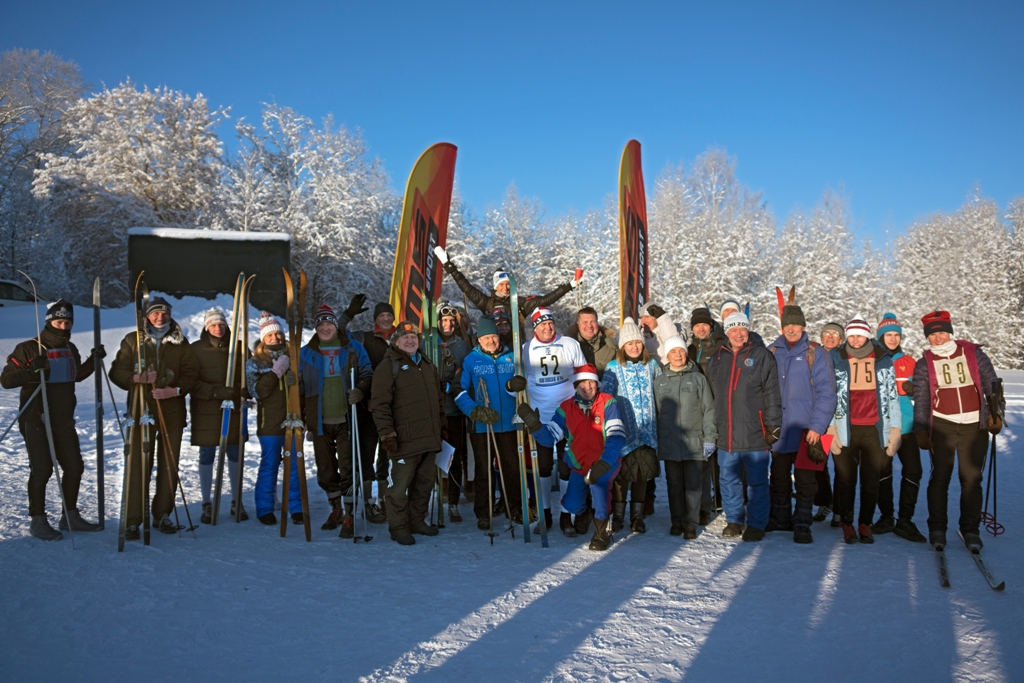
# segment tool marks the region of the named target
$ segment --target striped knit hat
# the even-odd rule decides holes
[[[869,339],[871,338],[871,331],[870,326],[862,316],[856,316],[847,323],[845,330],[846,337],[855,336],[859,335]]]
[[[328,304],[321,304],[317,310],[314,319],[314,328],[320,325],[320,323],[327,322],[332,323],[337,329],[338,325],[338,319],[333,309]]]
[[[543,307],[538,307],[532,312],[530,317],[533,328],[535,328],[545,321],[554,321],[554,315],[550,308]]]
[[[879,322],[876,334],[877,339],[881,340],[886,332],[897,332],[902,338],[903,334],[903,330],[899,322],[894,313],[886,312],[883,316],[882,320]]]
[[[277,319],[270,312],[262,311],[258,323],[259,335],[261,343],[265,340],[266,336],[274,332],[283,332],[282,328]]]

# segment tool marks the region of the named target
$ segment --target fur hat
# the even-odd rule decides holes
[[[894,313],[886,312],[878,325],[876,333],[877,338],[881,340],[886,332],[896,332],[902,339],[903,333],[902,328]]]
[[[318,326],[320,323],[327,322],[333,324],[336,328],[339,326],[337,317],[333,309],[328,304],[321,304],[318,308],[314,317],[314,328]]]
[[[924,326],[924,335],[928,336],[934,333],[944,331],[953,334],[950,312],[942,310],[936,310],[924,316],[921,320]]]
[[[228,325],[224,314],[222,310],[218,308],[212,308],[207,311],[204,317],[204,328],[208,328],[214,324],[221,324]]]
[[[870,326],[862,316],[856,316],[847,323],[845,330],[846,337],[859,335],[871,339],[871,331]]]
[[[642,344],[644,340],[642,332],[631,317],[626,317],[618,333],[618,344],[619,348],[623,348],[628,342],[635,341],[640,341]]]
[[[580,381],[591,380],[600,383],[596,367],[592,364],[588,363],[586,364],[575,368],[575,375],[573,381],[575,387]]]
[[[747,316],[740,312],[736,311],[727,316],[723,324],[724,329],[726,332],[735,327],[742,327],[749,330],[750,325]]]
[[[284,332],[277,319],[270,312],[264,311],[260,315],[258,325],[260,342],[264,342],[266,336],[274,332]]]
[[[423,339],[418,326],[409,321],[401,321],[396,327],[394,332],[391,337],[390,341],[391,345],[395,345],[398,339],[409,334],[415,334],[419,339]]]
[[[73,323],[74,319],[74,309],[72,304],[64,299],[60,299],[49,307],[46,312],[44,322],[48,323],[54,320],[60,319],[67,320]]]

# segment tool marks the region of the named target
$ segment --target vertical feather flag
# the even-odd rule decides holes
[[[631,139],[625,147],[621,159],[619,177],[619,240],[620,262],[620,326],[625,317],[637,319],[639,310],[649,299],[648,246],[648,229],[645,193],[642,172],[640,142]]]

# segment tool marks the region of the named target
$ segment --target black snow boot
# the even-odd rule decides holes
[[[818,522],[823,522],[828,516],[832,511],[830,506],[823,505],[818,507],[818,510],[813,517],[813,521]]]
[[[746,542],[757,542],[762,540],[765,535],[765,531],[754,527],[747,526],[744,530],[742,536],[742,540]]]
[[[928,541],[920,532],[912,521],[901,518],[896,522],[894,529],[894,533],[898,536],[912,542],[919,543],[924,543]]]
[[[595,531],[589,545],[589,549],[595,551],[603,551],[607,550],[612,540],[612,535],[608,529],[608,519],[603,520],[594,518]]]
[[[792,510],[792,505],[790,499],[786,498],[782,498],[772,497],[769,520],[764,530],[765,532],[780,531],[793,531]]]
[[[797,498],[792,520],[794,531],[794,542],[804,544],[813,542],[810,529],[813,519],[813,498]]]
[[[125,540],[129,541],[140,540],[140,533],[138,525],[130,525],[126,527],[125,534]]]
[[[626,502],[612,502],[612,521],[611,528],[613,533],[616,532],[621,531],[624,526]]]
[[[33,537],[46,541],[62,540],[63,536],[60,532],[52,528],[49,524],[46,514],[34,515],[31,518],[30,533]]]
[[[631,530],[636,533],[645,533],[646,529],[643,512],[644,502],[630,502],[630,514]]]
[[[577,535],[585,535],[589,529],[591,518],[592,520],[592,510],[588,508],[585,512],[576,515],[573,525]]]
[[[99,524],[94,524],[83,519],[77,508],[72,508],[67,512],[70,519],[70,531],[93,532],[97,532],[101,530]],[[68,521],[62,512],[58,527],[62,531],[68,530]]]
[[[552,529],[553,523],[553,516],[551,510],[548,508],[544,508],[544,522],[548,530]],[[538,522],[533,531],[534,533],[539,534],[541,533],[541,529],[540,524],[542,523],[538,521]]]
[[[573,538],[578,536],[578,535],[573,525],[571,513],[563,512],[560,515],[559,525],[562,532],[566,537]]]
[[[448,504],[448,510],[449,520],[453,523],[460,523],[463,521],[460,513],[456,504]]]
[[[212,520],[212,503],[207,502],[202,504],[202,508],[200,520],[202,524],[211,524]]]
[[[722,538],[733,538],[740,537],[743,532],[743,525],[736,523],[727,523],[722,533]]]
[[[291,513],[291,520],[294,525],[304,525],[303,513],[299,512]]]
[[[890,516],[883,516],[878,519],[878,521],[871,525],[871,530],[874,535],[880,535],[892,532],[895,530],[895,520]]]
[[[408,528],[402,528],[398,529],[390,529],[390,538],[400,545],[414,545],[416,541],[412,534]]]

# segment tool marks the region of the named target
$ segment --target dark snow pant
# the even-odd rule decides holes
[[[927,521],[929,530],[948,530],[948,490],[955,460],[961,489],[959,528],[962,532],[978,533],[980,525],[983,501],[982,482],[988,447],[988,432],[979,428],[979,423],[958,424],[935,417],[932,426],[931,473],[927,490],[929,516]]]
[[[393,534],[398,531],[415,529],[425,525],[430,498],[435,484],[435,453],[429,452],[398,458],[390,458],[389,465],[388,487],[385,495],[386,505],[386,513],[389,529]]]
[[[457,505],[462,492],[463,476],[467,471],[466,464],[467,458],[465,421],[461,414],[457,416],[447,416],[448,443],[454,447],[454,451],[448,474],[448,504]]]
[[[822,471],[815,471],[815,475],[817,490],[814,500],[814,504],[818,506],[823,506],[832,507],[833,503],[833,490],[831,477],[827,463]]]
[[[500,472],[504,474],[502,498],[508,503],[509,509],[514,513],[521,510],[522,503],[519,482],[519,473],[516,431],[500,432],[494,434],[497,443],[501,466]],[[477,519],[487,519],[489,514],[488,501],[494,494],[488,490],[488,470],[495,468],[495,456],[493,443],[490,448],[491,462],[488,462],[488,445],[489,438],[487,433],[470,433],[474,454],[475,475],[473,480],[474,490],[474,513]],[[506,514],[505,508],[503,504],[501,509],[494,509],[495,515]],[[499,476],[492,472],[492,481],[497,484]]]
[[[150,488],[150,481],[154,464],[154,449],[155,447],[156,489],[152,499],[151,508],[152,519],[158,524],[165,514],[169,515],[174,511],[175,496],[178,485],[178,468],[181,441],[184,426],[168,426],[166,440],[157,425],[149,425],[150,441],[146,454],[145,475],[144,481],[139,475],[139,459],[134,460],[132,464],[132,480],[128,485],[128,508],[125,522],[129,526],[142,524],[142,492],[139,488],[144,485],[147,495]],[[141,452],[141,428],[132,428],[132,443],[136,453]],[[173,452],[169,454],[166,448],[166,441],[169,441]]]
[[[834,496],[835,510],[844,524],[853,526],[854,522],[853,511],[857,488],[858,470],[860,475],[860,505],[858,519],[859,524],[872,524],[874,513],[878,498],[879,480],[881,469],[887,456],[884,449],[881,445],[877,428],[873,425],[851,425],[850,438],[850,446],[842,448],[841,453],[835,457],[836,476]]]
[[[45,514],[45,494],[47,484],[53,473],[53,466],[44,424],[41,420],[27,419],[23,417],[19,421],[19,427],[25,442],[29,458],[30,469],[28,483],[29,511],[30,516]],[[84,472],[84,468],[78,436],[73,418],[64,422],[52,424],[52,428],[56,458],[61,470],[61,478],[62,490],[68,509],[76,508],[81,480]]]
[[[791,521],[795,530],[807,531],[813,520],[813,512],[809,515],[817,489],[816,470],[795,468],[796,452],[786,453],[773,453],[771,459],[770,474],[771,518],[782,528],[787,528]],[[793,513],[792,495],[795,481],[797,514]]]
[[[702,474],[702,489],[701,510],[709,513],[713,510],[718,510],[722,508],[722,498],[720,484],[720,471],[718,461],[718,452],[716,449],[707,460],[703,461]]]
[[[345,422],[340,424],[322,424],[323,434],[313,434],[312,439],[317,470],[317,482],[321,489],[326,492],[329,501],[335,501],[345,493],[347,500],[351,502],[351,489],[353,480],[350,430]]]
[[[363,477],[368,481],[372,478],[378,482],[378,494],[383,498],[383,492],[387,485],[388,467],[389,466],[387,452],[379,445],[379,435],[371,413],[366,408],[363,402],[357,405],[357,417],[359,428],[359,437],[363,466]]]
[[[703,488],[706,461],[667,461],[663,461],[666,478],[667,492],[671,523],[674,526],[678,525],[684,528],[697,530],[700,512],[703,508]]]
[[[897,454],[902,465],[898,518],[911,521],[915,512],[923,470],[920,450],[914,433],[902,434],[901,445]],[[894,518],[893,458],[887,457],[883,463],[880,478],[878,506],[881,517]]]

